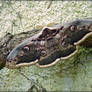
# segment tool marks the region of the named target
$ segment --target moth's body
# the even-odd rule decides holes
[[[9,68],[16,68],[27,65],[26,66],[30,65],[35,64],[40,67],[46,67],[51,66],[58,62],[59,60],[66,59],[72,56],[77,52],[78,48],[77,48],[80,44],[84,43],[91,45],[92,47],[92,40],[91,36],[92,36],[92,19],[85,19],[83,20],[76,20],[72,22],[57,25],[50,27],[44,27],[41,32],[36,34],[28,39],[27,39],[21,43],[11,51],[7,58],[7,62],[6,66]],[[86,39],[91,38],[91,39],[91,40],[88,44],[87,43],[86,40]]]

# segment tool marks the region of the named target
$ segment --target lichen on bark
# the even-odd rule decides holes
[[[32,33],[33,35],[33,31],[31,31],[28,30],[33,30],[34,29],[36,25],[42,25],[44,26],[52,22],[59,23],[61,23],[67,21],[73,20],[77,18],[81,18],[90,17],[92,16],[92,2],[90,1],[68,1],[53,1],[52,4],[48,10],[47,8],[49,4],[49,1],[43,1],[45,2],[37,1],[38,2],[32,1],[0,1],[0,36],[1,38],[4,37],[3,35],[5,35],[5,39],[8,36],[11,38],[9,43],[8,39],[5,40],[3,39],[0,40],[0,56],[3,61],[5,61],[7,55],[12,49],[13,48],[23,40],[26,38],[31,36]],[[79,52],[78,55],[71,58],[69,60],[61,61],[53,67],[47,68],[42,69],[35,66],[25,67],[18,69],[11,70],[4,67],[4,68],[0,70],[0,91],[28,91],[28,90],[32,85],[36,85],[35,83],[41,84],[43,88],[44,88],[48,91],[91,91],[92,89],[92,53],[92,49],[90,48],[81,47]],[[29,78],[33,80],[34,81],[28,81],[24,76],[20,74],[19,70],[20,70]],[[25,38],[23,35],[25,34],[23,33],[20,32],[26,32],[29,31],[28,33],[24,35],[26,36]],[[5,43],[4,41],[8,42],[9,45],[3,43]],[[6,37],[7,32],[11,33],[10,34],[9,33]],[[7,54],[7,47],[9,52]],[[21,36],[19,36],[19,32],[21,35]],[[4,46],[6,47],[1,47]],[[79,61],[78,63],[76,62]],[[4,53],[3,51],[4,49]],[[75,60],[75,64],[74,62]]]

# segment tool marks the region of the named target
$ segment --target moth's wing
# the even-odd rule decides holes
[[[65,59],[67,59],[74,55],[77,51],[76,46],[70,48],[68,49],[60,51],[62,50],[60,50],[56,51],[50,55],[46,57],[42,60],[37,62],[36,66],[37,65],[39,67],[47,67],[55,65],[58,61]]]
[[[85,38],[80,41],[80,42],[74,44],[87,47],[91,47],[92,49],[92,32],[88,34],[84,37]]]

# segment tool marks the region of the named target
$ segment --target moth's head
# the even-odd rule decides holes
[[[27,64],[27,66],[33,64],[37,62],[40,56],[40,52],[42,52],[40,50],[35,43],[27,39],[28,40],[26,40],[13,49],[7,57],[6,66],[6,67],[11,68],[17,68],[22,66],[26,66]]]

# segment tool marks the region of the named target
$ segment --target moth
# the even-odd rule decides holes
[[[50,27],[44,27],[40,32],[29,38],[25,40],[14,48],[9,54],[7,57],[6,66],[6,67],[11,68],[18,68],[23,66],[27,66],[34,65],[34,64],[39,67],[48,67],[54,65],[59,61],[61,61],[65,59],[67,59],[71,57],[77,53],[80,45],[91,46],[92,46],[92,19],[78,19],[70,22],[68,22],[61,24],[56,24]]]

